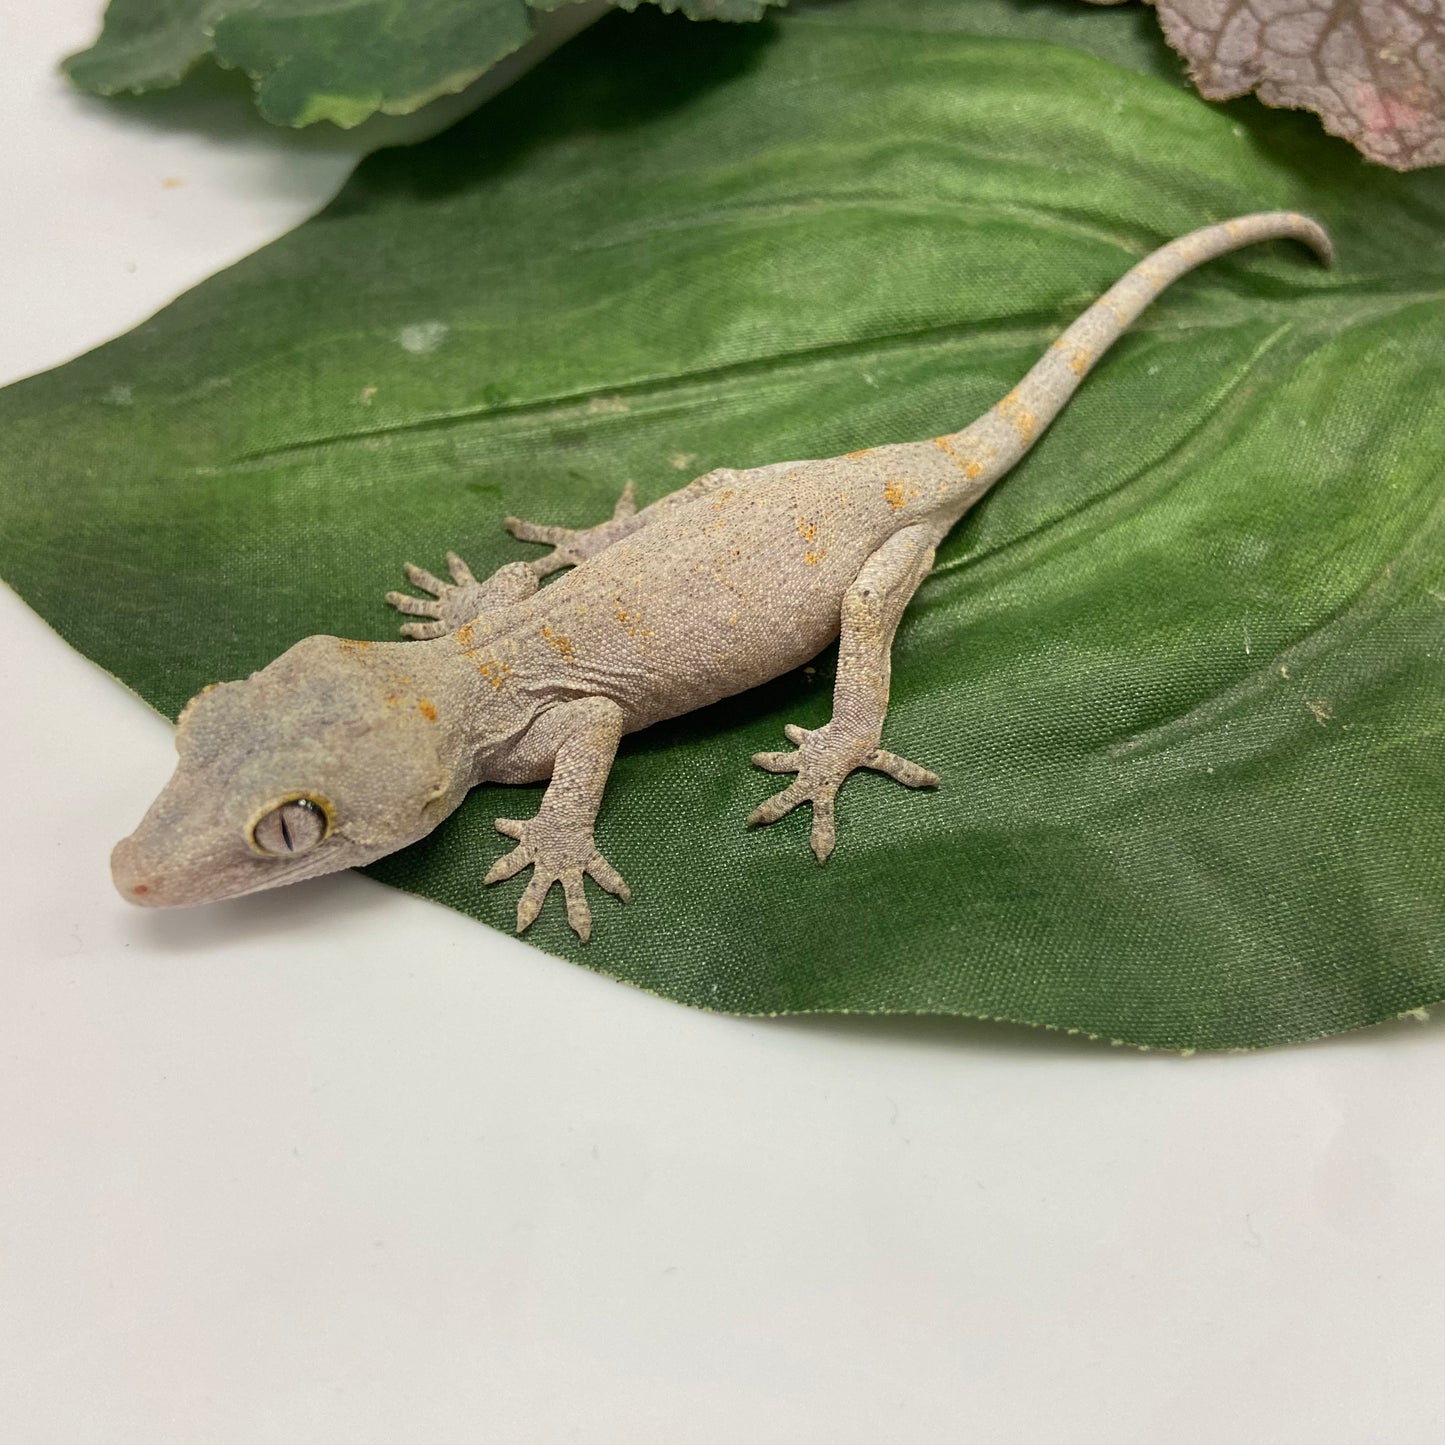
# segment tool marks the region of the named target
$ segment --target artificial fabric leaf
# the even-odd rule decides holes
[[[1220,101],[1255,92],[1267,105],[1305,108],[1319,113],[1328,131],[1346,138],[1370,159],[1400,170],[1445,164],[1445,5],[1436,0],[1154,0],[1167,38],[1185,59],[1203,96]]]
[[[1445,177],[1370,168],[1301,114],[1201,102],[1141,14],[995,0],[835,0],[753,27],[699,27],[657,16],[608,19],[454,130],[418,148],[375,154],[322,216],[195,290],[124,339],[0,394],[0,571],[62,634],[171,715],[206,681],[246,675],[305,633],[394,636],[382,596],[407,558],[434,565],[451,546],[482,570],[528,553],[501,530],[505,513],[583,525],[606,516],[625,478],[649,501],[708,468],[840,452],[954,429],[998,398],[1076,312],[1163,239],[1237,213],[1287,206],[1317,215],[1335,234],[1341,264],[1329,274],[1298,247],[1258,247],[1198,271],[1169,292],[1104,361],[1034,452],[949,538],[897,637],[886,745],[943,774],[931,796],[864,774],[843,789],[838,850],[824,869],[809,855],[805,813],[750,836],[742,820],[777,784],[747,760],[828,716],[832,661],[625,741],[599,822],[598,845],[634,887],[630,907],[599,899],[592,944],[578,946],[554,899],[527,937],[542,947],[687,1003],[731,1011],[870,1010],[992,1015],[1176,1048],[1261,1045],[1361,1025],[1445,998],[1445,492],[1442,488]],[[510,930],[519,883],[479,886],[502,849],[491,819],[529,814],[540,791],[484,787],[425,842],[377,865],[375,875]],[[1030,38],[1066,9],[1079,14],[1067,47]]]
[[[273,122],[300,127],[323,119],[348,128],[376,113],[409,114],[437,97],[461,90],[525,44],[533,33],[532,9],[557,10],[578,0],[493,0],[190,0],[109,0],[101,36],[93,46],[66,61],[67,76],[81,89],[105,95],[173,87],[204,55],[251,75],[261,115]],[[656,0],[665,7],[700,19],[757,20],[774,0]]]

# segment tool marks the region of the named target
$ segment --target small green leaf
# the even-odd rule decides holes
[[[943,775],[932,796],[863,775],[842,791],[838,850],[824,869],[808,854],[806,814],[749,836],[742,819],[776,784],[747,759],[828,716],[832,661],[625,741],[599,822],[598,845],[635,889],[627,909],[600,898],[590,947],[577,947],[554,902],[528,936],[541,946],[678,1000],[719,1009],[949,1012],[1018,1019],[1169,1048],[1251,1046],[1357,1027],[1445,997],[1445,497],[1442,488],[1445,176],[1370,168],[1304,115],[1201,102],[1144,15],[992,0],[835,0],[752,27],[698,27],[660,17],[610,18],[463,124],[424,146],[373,156],[321,217],[197,289],[126,338],[0,395],[0,569],[75,644],[171,714],[206,681],[247,674],[307,632],[391,636],[383,595],[406,558],[435,565],[449,546],[488,569],[524,553],[500,528],[506,512],[582,525],[606,516],[624,479],[649,501],[708,468],[823,455],[955,429],[997,399],[1078,311],[1162,239],[1237,213],[1285,207],[1316,214],[1334,233],[1341,263],[1327,274],[1295,247],[1257,247],[1185,278],[1109,355],[1029,458],[949,538],[898,634],[886,745]],[[378,865],[376,875],[509,929],[519,885],[479,886],[501,849],[492,817],[526,815],[538,793],[486,787],[425,842]]]
[[[67,74],[81,88],[106,94],[173,86],[195,62],[210,52],[221,65],[246,71],[256,84],[258,106],[267,120],[298,126],[325,119],[349,128],[376,112],[407,114],[441,95],[458,91],[531,38],[531,20],[526,0],[342,0],[324,5],[278,0],[111,0],[98,44],[66,62]]]
[[[527,42],[532,33],[531,9],[556,11],[574,0],[479,0],[243,0],[110,0],[102,34],[94,46],[68,59],[65,72],[80,89],[107,95],[175,86],[192,66],[209,54],[222,66],[244,70],[254,80],[260,113],[275,123],[302,126],[324,120],[350,128],[377,112],[407,115],[439,96],[459,91]],[[653,0],[663,8],[701,19],[752,21],[783,0]],[[635,9],[640,0],[623,0],[622,8]]]
[[[750,22],[762,19],[770,7],[785,5],[788,0],[645,0],[646,3],[654,4],[665,13],[680,13],[697,20],[717,20],[739,22]],[[644,0],[616,0],[617,7],[634,12]]]
[[[173,86],[212,48],[208,28],[215,16],[225,12],[225,0],[111,0],[106,9],[102,34],[92,47],[67,59],[63,67],[69,78],[80,89],[103,95],[145,91]]]

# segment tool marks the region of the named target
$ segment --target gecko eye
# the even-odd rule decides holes
[[[253,848],[263,854],[282,857],[306,852],[325,839],[331,829],[330,810],[317,801],[307,797],[293,797],[272,806],[252,824],[249,835]]]

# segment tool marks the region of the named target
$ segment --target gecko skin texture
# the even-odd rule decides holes
[[[189,905],[228,898],[371,862],[427,835],[479,782],[549,783],[535,817],[495,821],[514,845],[481,881],[492,884],[532,868],[517,908],[517,930],[530,926],[554,883],[562,884],[568,923],[585,942],[592,928],[584,876],[625,902],[629,889],[594,844],[594,825],[621,736],[756,686],[798,667],[840,639],[832,718],[820,729],[785,728],[791,750],[755,754],[754,764],[792,779],[746,820],[767,825],[804,802],[811,804],[811,848],[821,863],[835,849],[835,795],[854,769],[874,769],[913,789],[938,785],[934,773],[881,747],[890,683],[890,647],[903,610],[931,568],[936,546],[963,514],[1026,453],[1110,345],[1164,287],[1198,265],[1256,241],[1293,237],[1330,264],[1331,242],[1315,221],[1278,211],[1241,217],[1181,236],[1135,266],[1061,335],[1012,392],[964,430],[926,441],[877,447],[834,458],[714,471],[638,511],[628,483],[611,519],[583,531],[507,519],[516,538],[553,548],[542,559],[508,564],[480,583],[453,553],[446,581],[408,563],[406,577],[425,597],[388,593],[391,605],[416,618],[394,644],[309,636],[247,680],[213,685],[188,703],[177,724],[178,769],[134,833],[113,850],[113,879],[127,901],[153,906]],[[539,591],[540,579],[566,568],[566,575]]]

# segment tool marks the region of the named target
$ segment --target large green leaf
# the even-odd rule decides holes
[[[747,758],[828,715],[831,661],[625,743],[599,824],[599,845],[635,886],[630,908],[600,899],[591,947],[576,946],[554,901],[528,936],[540,945],[687,1003],[737,1011],[912,1010],[1003,1016],[1173,1048],[1258,1045],[1360,1025],[1445,997],[1445,490],[1442,486],[1445,178],[1371,169],[1301,115],[1208,105],[1186,91],[1144,16],[982,0],[836,0],[754,28],[720,30],[657,17],[607,20],[475,117],[424,147],[375,155],[319,219],[199,288],[123,340],[0,395],[0,568],[65,636],[171,714],[205,681],[246,674],[306,632],[387,636],[394,620],[379,600],[405,558],[434,563],[447,546],[490,568],[520,553],[500,527],[505,512],[583,524],[604,516],[626,477],[651,499],[711,466],[820,455],[957,428],[997,398],[1080,307],[1160,240],[1230,214],[1282,206],[1311,211],[1333,229],[1342,259],[1332,274],[1288,246],[1242,252],[1182,281],[1115,350],[1031,456],[951,537],[898,634],[888,744],[944,775],[934,796],[864,774],[843,790],[838,853],[824,870],[808,854],[805,813],[749,836],[742,818],[777,785]],[[376,867],[376,875],[508,929],[519,885],[478,886],[500,849],[491,818],[527,812],[529,799],[486,787],[428,841]],[[1037,42],[1068,11],[1069,46]]]

